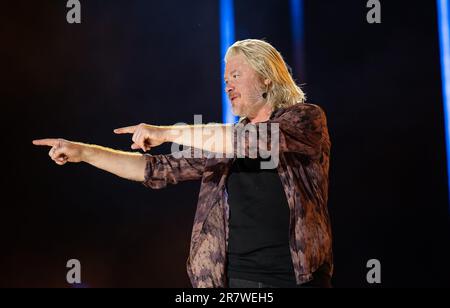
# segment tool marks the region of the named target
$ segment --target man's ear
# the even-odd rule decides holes
[[[265,79],[264,82],[265,85],[268,86],[271,84],[271,80],[269,79]]]

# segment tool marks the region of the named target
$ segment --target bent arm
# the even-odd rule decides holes
[[[252,157],[252,153],[271,152],[272,155],[282,152],[296,152],[312,158],[318,158],[321,154],[323,141],[328,141],[326,118],[322,109],[316,105],[306,104],[298,104],[289,108],[280,116],[266,122],[246,125],[239,124],[234,126],[229,124],[176,126],[166,127],[162,126],[158,128],[163,136],[162,140],[195,147],[210,152],[223,153],[232,157],[238,154],[248,157]]]

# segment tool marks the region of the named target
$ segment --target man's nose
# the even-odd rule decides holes
[[[228,83],[225,88],[226,93],[230,93],[234,88],[234,86],[229,83]]]

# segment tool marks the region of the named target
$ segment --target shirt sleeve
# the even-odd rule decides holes
[[[236,125],[234,131],[234,154],[254,158],[252,153],[260,153],[264,151],[294,152],[302,154],[313,159],[319,158],[321,154],[323,139],[325,135],[326,123],[325,115],[322,109],[316,105],[300,103],[288,108],[282,115],[265,122],[254,124],[240,125]]]
[[[206,159],[205,155],[200,155],[195,153],[195,150],[191,149],[185,151],[181,151],[176,153],[164,155],[153,155],[145,154],[146,162],[144,186],[154,189],[160,189],[165,187],[169,184],[177,184],[178,182],[192,180],[199,180],[202,178]]]

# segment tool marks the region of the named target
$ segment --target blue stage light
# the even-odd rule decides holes
[[[304,26],[303,5],[303,0],[290,0],[291,27],[292,38],[293,48],[293,66],[295,74],[294,78],[298,78],[300,76],[305,79],[304,54],[304,31],[303,24]]]
[[[441,66],[443,97],[444,107],[444,119],[446,134],[447,156],[447,171],[449,179],[449,194],[450,192],[450,125],[449,121],[450,105],[450,8],[449,10],[450,0],[437,0],[438,16],[440,43]]]
[[[220,39],[222,74],[221,76],[224,76],[224,60],[227,49],[234,43],[235,39],[234,14],[234,0],[220,0]],[[225,84],[226,83],[222,82],[222,118],[224,123],[233,123],[237,122],[237,117],[233,116],[231,109],[231,105],[225,92]]]

